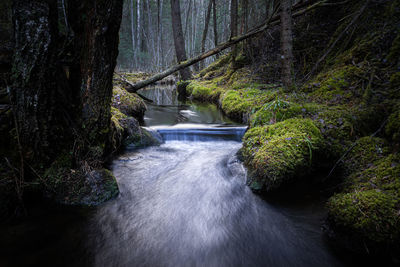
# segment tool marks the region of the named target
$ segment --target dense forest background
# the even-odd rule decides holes
[[[176,59],[172,35],[171,14],[171,6],[169,0],[125,0],[120,32],[119,54],[117,68],[123,71],[139,71],[156,72],[176,63]],[[187,54],[188,59],[194,57],[202,53],[202,47],[205,25],[207,21],[208,30],[205,36],[204,47],[205,51],[214,47],[218,44],[227,41],[230,37],[230,22],[231,0],[185,0],[180,2],[182,24]],[[274,1],[256,0],[239,0],[239,34],[265,21],[270,8]],[[214,56],[205,60],[205,66],[214,61],[216,57]],[[194,69],[198,70],[199,66],[195,64]]]

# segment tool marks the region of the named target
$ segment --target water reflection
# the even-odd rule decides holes
[[[236,124],[231,120],[223,115],[221,111],[213,104],[190,102],[191,101],[184,102],[178,101],[176,90],[176,86],[166,86],[162,87],[156,86],[158,87],[151,87],[143,89],[138,92],[153,101],[153,103],[147,103],[148,109],[145,114],[144,121],[146,126],[165,125],[174,125],[180,123],[195,123],[218,124]]]

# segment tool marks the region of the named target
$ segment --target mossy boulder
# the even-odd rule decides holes
[[[128,145],[140,147],[145,146],[156,145],[160,145],[161,141],[155,137],[145,129],[139,125],[138,121],[135,118],[127,116],[117,109],[112,106],[111,111],[112,116],[111,119],[112,127],[111,125],[112,132],[110,140],[115,151],[117,151],[121,148]]]
[[[103,203],[116,197],[119,193],[118,185],[114,176],[110,171],[102,168],[94,169],[90,168],[87,164],[76,165],[71,154],[66,152],[59,156],[45,172],[43,180],[47,197],[52,199],[61,204],[67,205],[90,206],[95,206]]]
[[[342,243],[350,249],[361,251],[368,249],[373,252],[379,251],[386,247],[390,248],[397,247],[399,250],[400,234],[400,159],[399,154],[395,153],[371,162],[365,169],[358,169],[347,178],[348,182],[343,192],[335,195],[328,202],[328,224],[330,229],[334,230],[333,238],[337,241]]]
[[[249,167],[250,172],[248,184],[253,190],[270,191],[281,187],[293,179],[298,178],[310,173],[313,161],[313,153],[319,149],[323,141],[320,131],[311,119],[303,119],[293,118],[268,126],[252,128],[244,135],[242,153],[245,160],[245,164]]]
[[[118,109],[123,113],[128,116],[131,116],[136,118],[140,120],[142,119],[147,108],[145,103],[144,102],[140,97],[135,94],[130,93],[121,87],[115,85],[113,89],[112,106]]]
[[[344,193],[338,194],[331,198],[328,203],[329,215],[329,219],[335,226],[337,230],[346,232],[350,237],[355,236],[360,244],[364,243],[368,245],[372,243],[393,243],[399,241],[400,223],[397,207],[399,202],[397,198],[390,194],[388,194],[377,189],[357,191],[349,193]]]

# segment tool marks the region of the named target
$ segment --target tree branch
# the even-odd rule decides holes
[[[145,80],[137,82],[136,84],[129,83],[130,86],[126,89],[130,92],[135,92],[142,88],[162,79],[167,76],[173,73],[190,66],[204,59],[219,53],[224,50],[244,40],[255,36],[263,32],[269,28],[273,26],[279,25],[280,21],[279,15],[272,15],[265,23],[254,28],[248,31],[246,34],[232,38],[226,42],[221,44],[214,48],[198,56],[180,63],[172,67]],[[292,11],[293,9],[292,17],[294,18],[302,15],[316,8],[324,6],[341,5],[348,2],[346,1],[338,3],[330,3],[326,0],[322,0],[304,7],[303,3],[298,6],[293,6]]]

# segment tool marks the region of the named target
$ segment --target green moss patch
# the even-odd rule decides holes
[[[355,170],[346,180],[346,186],[343,193],[337,194],[330,199],[328,203],[329,220],[332,227],[336,230],[346,233],[352,233],[356,235],[356,240],[361,243],[365,243],[374,246],[384,243],[400,242],[400,157],[398,153],[383,156],[381,151],[382,140],[368,137],[360,141],[360,146],[352,153],[358,157],[355,163]],[[364,168],[356,168],[362,164]],[[360,154],[366,154],[361,157]]]
[[[224,88],[217,86],[214,82],[210,81],[197,81],[193,80],[187,85],[186,90],[187,94],[191,96],[194,100],[203,101],[216,102],[218,99],[220,95],[224,90]]]
[[[141,119],[143,116],[147,108],[143,100],[135,94],[130,93],[121,87],[115,85],[113,89],[112,106],[118,109],[123,113],[129,116],[132,116]]]
[[[377,190],[367,190],[365,191],[356,191],[349,193],[338,194],[331,198],[328,203],[329,215],[330,220],[339,228],[353,235],[358,235],[358,238],[361,238],[360,242],[383,242],[391,243],[398,241],[400,230],[400,222],[397,207],[398,201],[393,195]]]
[[[320,148],[322,141],[322,135],[311,119],[301,119],[293,118],[269,126],[252,128],[244,135],[242,152],[245,159],[245,163],[251,170],[251,178],[248,183],[251,188],[255,190],[268,191],[279,188],[287,182],[294,179],[296,177],[300,177],[306,174],[310,171],[313,160],[313,153]]]
[[[354,66],[350,65],[345,65],[320,74],[311,82],[307,83],[302,90],[309,93],[309,97],[315,101],[322,103],[330,104],[347,103],[351,102],[357,99],[363,92],[360,91],[360,87],[355,83],[359,80],[358,76],[362,75],[362,70]]]

